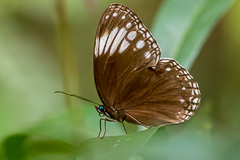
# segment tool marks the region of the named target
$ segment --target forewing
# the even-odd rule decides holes
[[[129,95],[127,100],[123,104],[124,108],[122,108],[127,116],[126,121],[130,123],[139,124],[147,126],[156,126],[174,124],[178,124],[190,119],[190,118],[195,112],[199,105],[200,101],[200,92],[199,87],[197,82],[191,81],[192,77],[186,69],[185,69],[174,60],[165,58],[160,60],[156,67],[150,67],[141,72],[140,76],[136,75],[128,85],[131,86],[131,84],[138,84],[138,89],[134,92]]]
[[[106,106],[121,107],[121,103],[127,100],[129,94],[135,90],[138,85],[132,87],[128,89],[123,89],[123,87],[130,83],[129,82],[133,76],[149,67],[155,66],[159,60],[160,56],[160,49],[150,33],[137,16],[137,15],[128,8],[122,5],[118,4],[111,4],[106,10],[103,14],[99,23],[97,31],[95,40],[94,63],[94,73],[96,86],[100,97],[103,102]]]

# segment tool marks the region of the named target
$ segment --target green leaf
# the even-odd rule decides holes
[[[22,160],[24,157],[23,149],[22,147],[23,143],[28,136],[23,134],[18,134],[20,135],[15,135],[10,137],[4,141],[3,145],[5,156],[8,157],[9,160]]]
[[[49,137],[36,135],[20,134],[13,135],[5,139],[3,145],[3,151],[4,157],[9,160],[40,160],[49,159],[53,160],[70,159],[90,159],[94,160],[95,159],[100,160],[102,159],[107,160],[113,159],[115,160],[128,159],[144,146],[152,136],[158,128],[147,129],[147,130],[123,136],[118,136],[106,137],[103,139],[97,138],[89,139],[80,143],[79,148],[69,143]]]
[[[185,67],[189,69],[198,55],[200,51],[211,31],[216,24],[219,20],[230,7],[235,0],[201,0],[197,1],[189,0],[180,1],[172,0],[167,0],[161,7],[157,14],[156,18],[153,24],[152,32],[156,39],[159,43],[162,51],[163,57],[169,57],[173,58],[177,60]]]
[[[159,154],[169,143],[169,137],[168,133],[164,127],[162,127],[158,129],[147,143],[141,150],[139,150],[138,154],[145,158],[145,159],[149,159],[153,160],[155,159],[159,159],[160,155]],[[164,157],[162,158],[166,159],[166,157]]]
[[[121,160],[128,159],[140,149],[145,145],[155,132],[156,132],[157,128],[153,128],[142,131],[124,136],[105,137],[104,139],[96,138],[87,140],[83,142],[79,145],[78,152],[78,158],[77,160],[81,159],[82,160],[88,159],[95,160]]]
[[[32,135],[22,134],[18,134],[10,136],[6,139],[5,140],[3,144],[3,152],[5,155],[6,159],[11,160],[43,160],[48,159],[55,160],[74,159],[76,154],[75,150],[75,146],[65,142],[51,138],[43,136]]]

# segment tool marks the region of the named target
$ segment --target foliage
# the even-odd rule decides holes
[[[99,129],[98,122],[99,118],[93,106],[84,102],[80,102],[82,107],[77,106],[76,102],[71,101],[72,107],[65,109],[62,101],[63,97],[52,93],[61,87],[59,65],[56,59],[56,45],[53,32],[58,34],[58,53],[66,51],[71,57],[59,57],[61,61],[83,59],[82,63],[77,66],[84,69],[79,71],[80,92],[93,97],[97,94],[95,89],[85,89],[84,86],[94,86],[92,73],[85,77],[91,70],[87,66],[91,65],[91,52],[96,26],[104,7],[99,12],[92,10],[94,5],[88,8],[92,13],[99,13],[99,17],[94,17],[83,8],[79,12],[75,7],[77,6],[74,1],[65,2],[66,8],[65,13],[69,18],[58,16],[59,12],[52,12],[57,6],[58,0],[55,5],[48,1],[34,2],[27,0],[22,3],[4,1],[0,2],[0,13],[4,13],[1,20],[0,33],[0,39],[0,81],[1,89],[0,94],[2,98],[0,102],[1,111],[0,122],[0,141],[2,141],[0,152],[0,159],[12,160],[71,159],[79,160],[84,159],[113,159],[117,160],[128,159],[140,160],[147,159],[224,159],[228,158],[235,159],[239,156],[239,140],[237,136],[230,141],[223,135],[213,133],[213,127],[218,128],[214,124],[213,114],[215,102],[210,99],[203,101],[201,108],[191,120],[183,125],[154,128],[141,131],[135,126],[126,124],[131,133],[125,136],[120,123],[108,124],[107,136],[103,139],[96,138]],[[182,1],[166,0],[162,4],[154,19],[152,28],[153,34],[159,43],[162,50],[163,57],[174,57],[184,66],[190,68],[196,59],[200,51],[214,27],[234,2],[234,0],[206,0],[196,1],[186,0]],[[76,77],[77,70],[73,69],[77,62],[62,63],[69,65],[63,73],[71,72],[68,76],[70,82],[79,83],[70,78]],[[72,35],[71,31],[79,30],[79,26],[90,31],[78,33]],[[53,22],[57,19],[63,23],[55,28]],[[66,40],[73,40],[67,43],[67,48],[63,48]],[[132,8],[127,1],[122,3]],[[235,128],[238,123],[229,123]],[[78,88],[78,85],[74,84],[70,88]],[[81,51],[77,53],[73,52],[82,47]],[[73,45],[80,42],[82,45]],[[222,103],[229,104],[227,100]],[[110,4],[105,2],[105,7]],[[84,6],[83,0],[80,5]],[[82,37],[93,37],[88,39]],[[217,146],[212,142],[217,142]],[[64,56],[65,53],[59,55]]]

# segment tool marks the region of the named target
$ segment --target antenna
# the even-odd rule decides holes
[[[87,99],[74,94],[70,94],[60,91],[56,91],[53,93],[60,93],[70,96],[75,97],[86,101],[99,105],[101,105],[97,103]]]

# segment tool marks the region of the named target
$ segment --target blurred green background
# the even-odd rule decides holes
[[[54,91],[59,90],[77,94],[100,103],[99,97],[95,88],[93,73],[93,57],[94,39],[98,22],[105,8],[116,1],[84,0],[57,0],[53,1],[45,0],[40,1],[24,0],[20,1],[0,0],[0,7],[0,142],[1,146],[0,153],[0,159],[57,159],[74,159],[72,152],[78,145],[84,151],[84,145],[79,145],[83,142],[87,146],[94,142],[83,141],[97,136],[99,129],[99,116],[92,104],[54,93]],[[224,158],[237,159],[240,155],[240,65],[240,1],[238,0],[222,14],[222,17],[207,37],[202,49],[191,68],[190,72],[199,83],[202,95],[201,107],[190,121],[180,125],[167,127],[151,133],[143,132],[150,137],[141,144],[148,142],[144,150],[138,148],[130,153],[132,159],[183,159],[186,155],[185,159],[217,159]],[[134,1],[120,0],[116,3],[122,3],[135,11],[147,27],[151,29],[155,23],[157,12],[164,2],[159,0],[145,1]],[[107,136],[124,135],[121,125],[108,123]],[[138,129],[135,125],[127,125],[128,132],[135,133]],[[161,154],[157,156],[157,150],[161,149]],[[161,35],[156,35],[156,39],[161,39]],[[93,139],[100,144],[105,142],[100,141]],[[112,152],[119,153],[114,148]],[[93,154],[100,154],[91,150]],[[106,138],[109,142],[114,140]],[[119,149],[121,153],[126,151]]]

